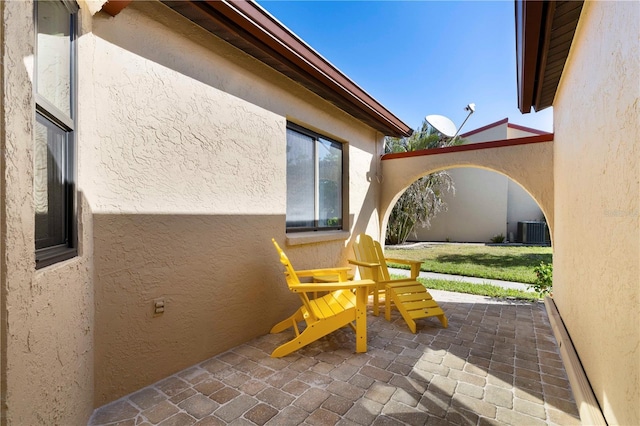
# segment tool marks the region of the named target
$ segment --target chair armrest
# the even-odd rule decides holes
[[[395,258],[389,258],[385,257],[385,261],[390,262],[404,264],[411,265],[415,264],[419,265],[423,262],[419,261],[409,260],[405,259]]]
[[[371,287],[377,284],[371,280],[359,280],[357,281],[350,281],[335,283],[301,283],[294,286],[290,286],[291,291],[296,292],[315,292],[330,291],[348,289],[356,289],[360,287]]]
[[[366,262],[350,259],[349,258],[348,262],[355,265],[360,266],[372,268],[382,266],[378,263]]]
[[[384,286],[388,284],[396,284],[401,283],[414,284],[419,283],[416,279],[408,277],[405,278],[393,279],[392,279],[385,281],[376,281],[379,286]]]
[[[343,282],[348,280],[348,275],[351,271],[351,267],[340,267],[336,268],[326,268],[306,270],[297,270],[295,274],[299,277],[313,277],[328,276],[333,275],[338,276],[338,281]]]
[[[422,262],[418,261],[404,259],[394,258],[385,258],[385,261],[388,262],[410,265],[411,269],[411,278],[415,280],[418,276],[420,272],[420,267]]]
[[[380,276],[379,276],[381,264],[379,263],[366,262],[357,260],[349,259],[348,262],[357,266],[362,267],[369,268],[371,271],[371,277],[374,281],[379,282],[379,280]]]

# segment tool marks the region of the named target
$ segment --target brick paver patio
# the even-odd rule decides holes
[[[431,291],[449,317],[449,327],[444,330],[436,318],[418,321],[418,333],[413,335],[396,311],[390,323],[381,317],[368,316],[368,353],[355,355],[354,332],[347,327],[285,358],[273,359],[268,354],[291,336],[289,330],[280,334],[263,336],[176,374],[95,411],[89,425],[283,425],[443,425],[447,424],[470,425],[499,424],[524,425],[580,425],[578,413],[543,304],[499,301],[484,297],[437,291]]]

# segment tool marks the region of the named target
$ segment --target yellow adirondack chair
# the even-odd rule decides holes
[[[286,267],[284,272],[287,284],[290,290],[300,296],[303,305],[293,315],[273,326],[270,333],[278,333],[292,327],[296,335],[294,339],[281,345],[272,352],[271,357],[283,357],[317,340],[342,327],[349,325],[354,329],[356,336],[356,352],[367,352],[366,315],[368,296],[371,288],[375,286],[375,282],[369,280],[347,281],[350,267],[325,269],[319,269],[295,271],[287,256],[274,239],[271,239],[279,254],[281,263]],[[329,283],[300,283],[300,277],[319,277],[328,275],[338,276],[339,282]],[[306,326],[301,332],[297,324],[306,321]],[[323,296],[314,298],[315,292],[329,292]]]
[[[377,284],[374,290],[374,315],[379,315],[379,296],[382,291],[385,295],[385,318],[390,321],[391,301],[395,305],[413,333],[417,333],[415,320],[434,316],[438,318],[444,327],[448,327],[448,321],[444,312],[423,285],[417,281],[421,262],[394,258],[385,258],[380,244],[367,234],[359,234],[354,245],[354,251],[356,259],[348,261],[358,266],[361,278],[374,280]],[[406,264],[411,266],[411,277],[392,280],[388,271],[387,262]]]

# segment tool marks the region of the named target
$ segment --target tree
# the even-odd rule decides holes
[[[405,242],[411,234],[416,235],[415,229],[417,225],[424,227],[430,227],[432,218],[442,211],[446,211],[446,203],[441,199],[444,192],[455,192],[454,182],[449,174],[445,171],[438,171],[422,177],[410,185],[395,204],[390,215],[387,227],[386,244],[400,244]],[[404,152],[443,147],[463,143],[459,139],[454,143],[444,138],[424,120],[421,127],[408,138],[385,138],[385,152]]]

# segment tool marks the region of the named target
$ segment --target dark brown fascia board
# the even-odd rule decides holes
[[[101,10],[107,13],[111,16],[114,17],[130,4],[132,0],[109,0],[103,5]]]
[[[543,11],[545,2],[541,1],[537,1],[515,0],[516,49],[517,73],[518,95],[518,108],[523,113],[529,113],[534,103],[534,94],[536,90],[538,61],[540,45],[540,37],[543,26]]]
[[[495,122],[470,131],[460,135],[460,138],[465,138],[492,128],[503,124],[508,123],[508,117],[503,119]]]
[[[435,148],[404,152],[392,153],[388,153],[381,156],[381,160],[390,160],[402,158],[436,155],[448,153],[482,150],[489,149],[515,146],[538,143],[553,142],[554,138],[554,133],[547,133],[547,134],[494,141],[489,142],[475,143],[451,146],[439,148]]]
[[[552,133],[544,131],[541,130],[528,127],[519,125],[518,124],[508,123],[508,128],[524,131],[538,135],[547,135]]]
[[[548,66],[550,42],[552,37],[553,21],[556,5],[556,0],[546,2],[543,11],[543,19],[541,23],[540,41],[536,71],[536,80],[535,91],[533,99],[533,107],[537,112],[552,105],[553,99],[548,100],[547,97],[543,98],[543,90],[547,87],[549,83],[546,79],[546,73]],[[554,96],[557,88],[557,84],[553,89]],[[561,58],[563,62],[567,58]]]
[[[369,95],[361,88],[253,1],[229,1],[225,0],[207,1],[160,0],[166,5],[193,22],[241,49],[250,55],[294,80],[333,103],[344,111],[388,136],[410,136],[412,129]]]
[[[524,131],[538,135],[547,135],[551,133],[544,131],[508,122],[508,118],[503,119],[489,124],[460,135],[461,138],[465,138],[484,131],[498,126],[506,123],[508,128]]]
[[[543,0],[515,0],[516,48],[518,87],[518,107],[522,113],[529,113],[532,108],[539,111],[551,106],[557,90],[562,71],[566,62],[581,12],[584,0]]]

